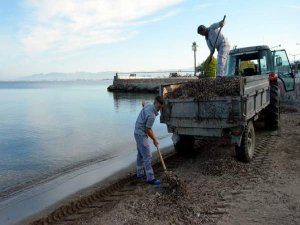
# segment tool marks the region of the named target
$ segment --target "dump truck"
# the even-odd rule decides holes
[[[293,91],[295,87],[295,80],[287,54],[285,50],[281,50],[271,51],[269,47],[264,45],[234,49],[230,51],[225,69],[225,76],[231,77],[238,76],[240,81],[240,87],[239,94],[235,96],[214,96],[207,99],[198,99],[191,96],[184,98],[173,98],[169,96],[180,87],[184,87],[185,83],[168,84],[160,86],[160,95],[165,98],[165,103],[161,113],[160,119],[161,123],[165,123],[169,133],[173,133],[172,139],[176,150],[180,152],[190,151],[193,147],[195,140],[200,139],[217,140],[234,144],[237,159],[246,162],[250,162],[254,155],[255,147],[255,135],[254,122],[260,118],[264,120],[266,129],[277,130],[279,126],[279,115],[280,111],[279,94],[279,83],[281,82],[286,92]]]

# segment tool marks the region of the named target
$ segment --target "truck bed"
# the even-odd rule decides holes
[[[205,100],[197,100],[193,98],[182,99],[178,98],[165,98],[165,103],[161,115],[161,123],[167,124],[168,130],[171,133],[175,133],[181,135],[189,135],[197,137],[229,137],[231,132],[242,130],[249,119],[255,118],[255,116],[269,104],[269,83],[268,76],[258,75],[257,76],[243,77],[240,80],[240,96],[224,96],[216,97]],[[160,94],[164,97],[166,97],[167,93],[171,92],[184,83],[178,84],[170,84],[161,86]],[[198,82],[196,80],[192,82]]]

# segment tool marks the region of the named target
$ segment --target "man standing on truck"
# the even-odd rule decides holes
[[[149,136],[152,139],[153,143],[156,147],[159,147],[159,144],[156,138],[152,129],[155,119],[161,109],[163,105],[163,101],[162,97],[158,96],[155,99],[153,104],[149,103],[142,103],[143,107],[136,121],[134,133],[135,138],[137,146],[137,178],[145,178],[146,174],[146,179],[149,184],[154,185],[160,185],[160,180],[155,179],[153,169],[151,164],[152,156],[148,139]]]
[[[212,57],[215,51],[216,48],[218,52],[217,61],[217,65],[216,76],[217,78],[223,76],[224,76],[224,70],[230,48],[230,45],[228,39],[220,32],[219,34],[219,29],[223,27],[225,23],[224,19],[222,21],[212,24],[208,29],[205,25],[200,25],[197,30],[198,34],[205,36],[206,41],[209,49],[210,49],[210,54],[207,62],[211,62]]]

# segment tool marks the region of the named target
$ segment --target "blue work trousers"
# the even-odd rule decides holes
[[[154,179],[154,174],[153,169],[151,163],[152,158],[152,154],[150,148],[148,138],[146,135],[142,135],[134,134],[137,146],[137,176],[140,177],[144,176],[146,173],[147,181],[150,181]]]

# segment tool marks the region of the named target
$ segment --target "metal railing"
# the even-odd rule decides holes
[[[149,71],[129,72],[117,72],[115,78],[120,79],[140,79],[163,78],[180,78],[193,77],[194,75],[194,71],[183,70],[179,70],[177,71],[152,71],[154,72]]]

